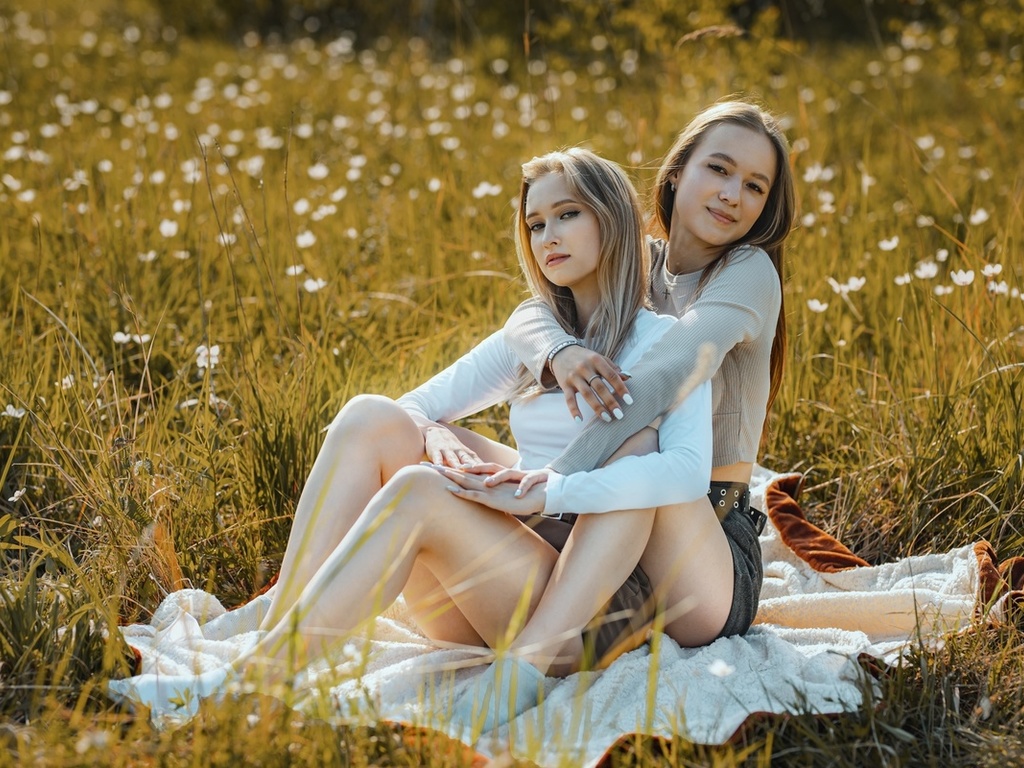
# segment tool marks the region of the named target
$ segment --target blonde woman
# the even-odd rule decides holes
[[[663,417],[657,441],[652,429],[640,433],[602,469],[566,476],[549,473],[545,484],[517,497],[514,483],[486,489],[478,477],[420,463],[432,429],[506,400],[519,452],[464,434],[480,453],[507,466],[529,471],[543,467],[569,444],[582,426],[565,411],[561,393],[541,389],[498,331],[442,373],[396,401],[365,395],[348,402],[333,422],[301,496],[283,565],[259,644],[233,666],[237,670],[257,663],[265,674],[286,674],[324,655],[403,592],[421,630],[436,641],[503,650],[519,631],[517,616],[530,620],[551,580],[560,579],[558,551],[570,526],[553,522],[535,531],[522,516],[594,513],[604,521],[629,520],[630,537],[596,543],[590,554],[633,576],[581,580],[570,585],[568,609],[559,616],[557,636],[544,638],[530,652],[546,668],[556,654],[567,669],[577,667],[586,654],[604,657],[622,637],[636,636],[639,627],[601,619],[614,606],[652,588],[637,565],[645,550],[656,514],[671,514],[706,494],[711,460],[711,386],[702,384]],[[676,322],[645,309],[649,269],[636,193],[619,167],[583,149],[571,149],[536,158],[524,165],[516,232],[517,255],[532,290],[565,329],[620,365],[630,366]],[[499,716],[502,720],[534,702],[544,674],[521,654],[507,663],[518,684],[503,687]],[[721,534],[689,563],[681,579],[724,568],[729,551]],[[164,696],[186,687],[199,697],[218,688],[228,670],[195,680],[162,680]],[[456,716],[469,720],[477,713],[474,694],[457,705]],[[690,532],[717,522],[712,514],[703,524],[679,520]],[[495,511],[496,500],[515,509]]]

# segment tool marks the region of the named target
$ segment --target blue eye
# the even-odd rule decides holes
[[[570,210],[572,211],[567,211],[562,214],[560,218],[564,219],[577,217],[581,213],[577,210]]]

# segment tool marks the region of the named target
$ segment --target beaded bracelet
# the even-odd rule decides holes
[[[569,346],[578,345],[582,346],[581,342],[577,339],[569,339],[561,342],[554,347],[548,354],[546,362],[546,366],[550,371],[552,362],[556,354]]]

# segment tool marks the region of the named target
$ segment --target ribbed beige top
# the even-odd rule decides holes
[[[679,321],[661,337],[632,369],[628,385],[635,404],[624,408],[624,419],[607,423],[595,418],[549,467],[564,474],[600,467],[628,437],[654,421],[674,403],[681,385],[696,374],[696,381],[712,380],[714,445],[713,464],[718,466],[755,461],[765,419],[770,383],[770,354],[781,303],[781,284],[768,255],[760,248],[744,247],[731,252],[695,297],[700,272],[672,276],[667,270],[665,241],[652,240],[652,299],[659,313],[679,315]],[[504,327],[506,340],[539,381],[550,351],[568,337],[542,302],[531,299],[519,306]]]

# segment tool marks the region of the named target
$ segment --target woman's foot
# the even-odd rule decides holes
[[[479,732],[487,732],[507,723],[527,710],[537,705],[544,690],[545,675],[523,658],[504,656],[492,663],[456,698],[451,715],[452,722]]]

